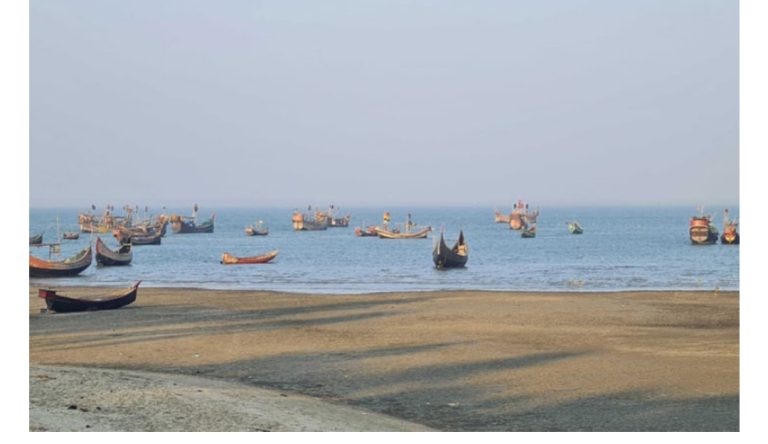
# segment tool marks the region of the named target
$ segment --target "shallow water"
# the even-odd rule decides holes
[[[294,232],[291,227],[292,208],[201,208],[201,221],[214,211],[217,215],[214,234],[175,234],[169,229],[160,246],[135,246],[133,263],[126,267],[96,267],[96,262],[77,277],[49,279],[29,278],[32,284],[123,286],[140,279],[145,286],[194,287],[217,289],[253,289],[321,293],[359,293],[389,291],[458,289],[553,291],[680,290],[739,290],[739,246],[693,246],[688,239],[688,219],[695,214],[695,208],[660,207],[628,208],[541,208],[535,239],[524,239],[505,225],[493,223],[493,209],[485,207],[466,208],[341,208],[352,215],[351,227],[315,232]],[[383,210],[391,211],[393,222],[404,221],[409,211],[419,225],[431,225],[435,230],[427,240],[388,240],[356,237],[352,227],[380,223]],[[432,261],[432,242],[442,226],[448,238],[455,239],[461,226],[471,249],[467,269],[435,270]],[[30,235],[44,231],[46,243],[55,238],[57,216],[60,232],[77,230],[77,214],[88,209],[45,209],[30,209]],[[281,254],[271,264],[226,266],[219,263],[223,251],[238,256],[253,256],[277,248]],[[96,240],[82,232],[78,241],[62,241],[62,257],[70,256]],[[270,229],[269,236],[245,236],[243,229],[261,218]],[[585,228],[582,236],[569,234],[566,222],[575,219]],[[48,250],[29,247],[32,254],[46,258]],[[716,226],[722,228],[721,209],[714,209]],[[118,246],[110,234],[101,235],[111,248]],[[188,214],[188,208],[168,208],[167,213]],[[731,217],[738,217],[738,208],[731,208]]]

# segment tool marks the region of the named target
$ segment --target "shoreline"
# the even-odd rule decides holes
[[[30,365],[154,372],[169,378],[197,377],[307,397],[444,431],[667,430],[739,430],[739,292],[718,291],[550,292],[439,291],[325,295],[243,290],[218,290],[140,287],[136,303],[117,310],[68,314],[39,313],[45,302],[37,297],[37,285],[29,285]],[[72,295],[95,296],[109,287],[66,287]],[[150,420],[138,418],[137,429],[156,429]],[[43,383],[30,376],[31,392]],[[168,410],[180,407],[169,400]],[[297,424],[279,430],[301,429]],[[172,420],[158,429],[173,427]]]
[[[544,290],[504,289],[475,289],[471,288],[455,289],[419,289],[380,291],[370,291],[349,293],[345,292],[314,292],[249,288],[222,288],[214,287],[174,286],[145,284],[143,280],[140,289],[176,291],[237,292],[247,293],[256,292],[277,295],[317,296],[352,296],[385,295],[408,293],[463,293],[468,292],[517,295],[524,294],[591,294],[666,293],[716,293],[720,294],[729,293],[735,294],[740,292],[740,288],[731,289],[725,288],[719,288],[704,289],[700,288],[682,289],[632,289],[604,290],[598,289]],[[57,285],[48,285],[57,283],[57,278],[52,278],[45,282],[29,282],[29,287],[42,288],[93,289],[115,289],[126,288],[133,284],[135,280],[128,281],[120,285],[102,282],[92,285],[73,284],[65,283]]]

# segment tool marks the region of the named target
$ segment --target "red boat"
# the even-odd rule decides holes
[[[249,257],[237,257],[227,253],[222,254],[221,264],[229,265],[236,264],[260,264],[267,263],[274,259],[278,254],[278,249],[273,251],[269,252],[262,255]]]
[[[377,227],[375,226],[368,226],[368,227],[364,229],[360,227],[356,227],[355,230],[355,235],[359,237],[376,237],[377,235]]]

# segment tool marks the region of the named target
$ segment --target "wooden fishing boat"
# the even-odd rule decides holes
[[[378,237],[384,239],[420,239],[427,238],[428,234],[433,229],[429,226],[417,231],[405,231],[401,232],[397,231],[392,231],[382,228],[377,228],[376,232]]]
[[[498,211],[499,210],[494,210],[494,223],[501,223],[508,224],[510,221],[510,215],[508,214],[504,214]]]
[[[468,245],[466,244],[462,230],[457,241],[453,247],[449,248],[445,242],[444,234],[441,232],[439,241],[435,245],[433,252],[433,261],[437,269],[465,267],[468,257]]]
[[[724,212],[723,233],[720,239],[722,244],[731,245],[740,244],[740,236],[737,229],[738,223],[736,220],[731,220],[729,217],[729,213],[728,209],[725,209]]]
[[[215,213],[211,218],[197,225],[193,220],[185,220],[179,216],[171,220],[171,227],[175,234],[200,233],[214,233],[214,227]]]
[[[129,265],[132,260],[131,242],[122,244],[118,251],[114,251],[108,248],[101,238],[97,236],[96,247],[96,261],[98,265],[107,266],[114,266]]]
[[[73,257],[60,261],[43,260],[33,256],[30,253],[29,260],[29,277],[60,277],[77,275],[90,266],[92,259],[92,248],[89,246]]]
[[[568,223],[568,228],[571,234],[581,234],[583,233],[583,229],[582,227],[578,222],[574,221],[575,222]]]
[[[516,230],[520,230],[528,226],[536,223],[539,213],[538,209],[531,212],[528,211],[529,205],[521,200],[517,200],[519,201],[514,205],[513,210],[509,217],[509,223],[510,229]]]
[[[378,227],[374,226],[368,226],[368,227],[364,229],[360,227],[355,227],[355,235],[359,237],[377,237],[377,231]]]
[[[303,214],[297,211],[295,211],[292,216],[292,223],[294,231],[317,231],[326,230],[330,224],[330,220],[323,212],[315,212],[314,217],[310,214]]]
[[[138,234],[134,231],[117,228],[113,230],[112,233],[115,238],[121,244],[126,244],[130,243],[132,246],[143,245],[161,245],[162,232],[157,232],[150,234]]]
[[[66,240],[75,240],[79,239],[79,232],[64,232],[63,235],[63,239]]]
[[[708,245],[715,244],[719,235],[717,228],[711,223],[711,217],[708,215],[698,215],[700,216],[695,216],[690,219],[689,228],[689,236],[692,243],[696,245]]]
[[[330,218],[330,222],[329,226],[332,227],[348,227],[351,219],[351,215],[346,215],[340,218]]]
[[[29,237],[29,244],[32,245],[38,245],[42,244],[43,240],[43,233],[40,233],[40,234],[32,236]]]
[[[524,238],[534,238],[536,235],[536,225],[531,225],[523,228],[521,232],[521,237]]]
[[[44,299],[49,310],[59,313],[74,312],[79,312],[93,310],[99,310],[116,309],[132,303],[136,300],[137,291],[141,281],[137,281],[134,285],[127,289],[103,297],[93,298],[78,298],[66,296],[58,294],[56,290],[50,289],[39,289],[38,296]]]
[[[267,227],[263,226],[263,222],[259,220],[255,226],[251,225],[245,228],[245,234],[249,236],[264,236],[268,235],[269,231]]]
[[[236,264],[260,264],[267,263],[274,259],[278,254],[278,250],[274,250],[267,253],[258,256],[246,257],[237,257],[227,253],[222,254],[221,264],[229,265]]]

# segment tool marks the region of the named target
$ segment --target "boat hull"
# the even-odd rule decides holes
[[[440,238],[440,239],[433,249],[433,261],[437,269],[457,268],[461,268],[465,267],[468,259],[468,256],[462,233],[453,248],[449,248],[445,242],[442,232]],[[460,254],[459,250],[461,246],[464,246],[464,254]]]
[[[250,257],[235,257],[228,253],[223,253],[220,263],[225,265],[246,264],[262,264],[267,263],[271,261],[278,255],[278,250],[273,251],[269,252],[262,255]]]
[[[132,252],[130,248],[130,244],[128,244],[124,247],[128,250],[122,253],[111,250],[103,243],[100,238],[97,238],[96,249],[96,261],[98,265],[105,266],[125,266],[130,264],[132,260]]]
[[[424,229],[416,232],[402,232],[398,233],[382,229],[377,229],[377,234],[379,238],[386,239],[422,239],[427,238],[428,234],[431,230],[431,226]]]
[[[90,246],[76,257],[61,261],[48,261],[37,258],[31,255],[29,257],[29,277],[61,277],[74,276],[80,273],[86,269],[91,265],[93,254]]]
[[[69,297],[57,294],[55,290],[43,289],[39,289],[39,297],[45,299],[48,309],[57,313],[80,312],[94,310],[100,310],[117,309],[132,303],[136,300],[138,287],[141,281],[139,281],[123,293],[110,297],[98,299],[85,299]]]

